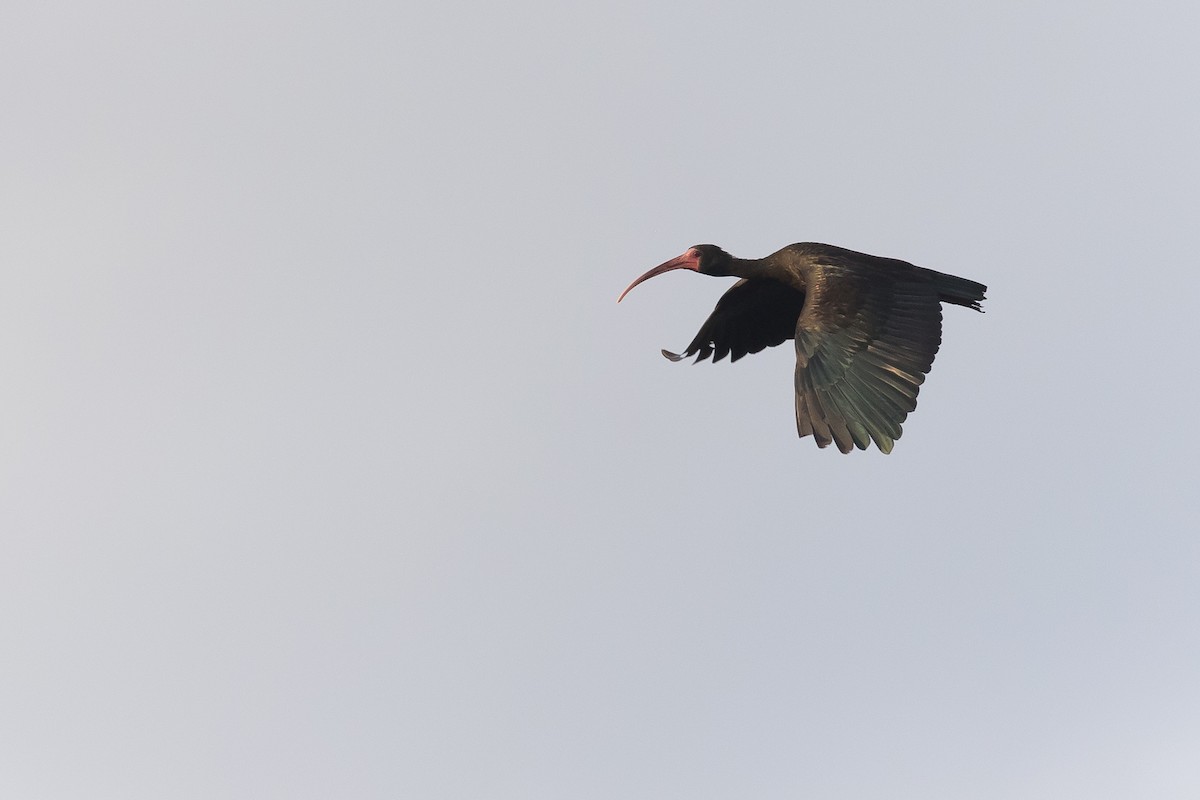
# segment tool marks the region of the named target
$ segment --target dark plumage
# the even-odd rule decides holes
[[[843,453],[868,448],[872,440],[883,453],[889,453],[902,433],[901,422],[915,409],[918,390],[931,367],[941,339],[941,302],[979,310],[987,288],[980,283],[919,267],[896,259],[879,257],[818,243],[792,244],[763,259],[736,259],[715,245],[699,245],[642,275],[624,291],[618,301],[641,281],[674,269],[689,269],[708,275],[741,277],[722,297],[683,354],[662,351],[672,362],[695,355],[697,362],[711,357],[714,362],[729,356],[731,361],[794,338],[797,357],[795,376],[796,419],[799,436],[813,435],[820,448],[834,442]]]

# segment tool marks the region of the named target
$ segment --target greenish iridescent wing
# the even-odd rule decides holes
[[[797,363],[795,377],[797,430],[801,437],[812,435],[821,448],[833,443],[845,454],[854,447],[867,450],[872,440],[881,451],[888,454],[902,433],[901,423],[915,408],[918,391],[932,365],[941,337],[941,309],[937,288],[928,281],[897,278],[885,270],[859,266],[816,264],[809,270],[807,300],[795,328]]]

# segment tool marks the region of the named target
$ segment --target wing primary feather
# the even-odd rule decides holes
[[[847,425],[857,447],[861,450],[865,450],[870,446],[871,440],[870,432],[859,422],[855,420],[847,420]]]
[[[844,438],[838,439],[839,449],[847,454],[857,442],[850,425],[857,413],[861,422],[861,413],[853,399],[848,396],[846,383],[842,382],[829,388],[826,393],[830,398],[832,403],[839,412],[836,418],[836,426],[832,426],[835,433],[844,433]]]
[[[847,382],[848,390],[853,392],[861,399],[863,410],[878,431],[894,439],[898,439],[902,431],[900,424],[907,414],[894,406],[890,402],[874,394],[870,385],[854,374]]]
[[[810,412],[809,417],[814,437],[819,447],[827,447],[833,440],[832,433],[827,423],[823,404],[809,381],[805,377],[804,384],[805,399]]]
[[[850,383],[845,383],[841,388],[847,399],[847,404],[853,408],[858,417],[858,421],[876,441],[881,441],[890,437],[893,432],[892,426],[887,423],[886,414],[872,404],[869,398],[861,396]]]
[[[802,391],[797,390],[795,394],[796,402],[796,417],[798,436],[801,438],[815,434],[811,422],[811,414],[808,409],[805,396]]]

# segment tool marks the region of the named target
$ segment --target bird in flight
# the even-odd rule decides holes
[[[987,287],[977,282],[927,269],[896,259],[874,256],[820,243],[796,243],[760,259],[737,259],[713,244],[698,245],[636,278],[618,299],[619,303],[638,283],[669,271],[685,268],[705,275],[740,278],[722,297],[683,354],[661,351],[672,362],[696,355],[695,364],[712,356],[714,363],[729,355],[731,362],[794,338],[796,351],[795,412],[799,437],[812,435],[821,449],[834,442],[842,453],[868,448],[872,440],[881,452],[889,454],[902,434],[901,422],[915,409],[917,394],[941,342],[941,303],[948,303],[980,311]]]

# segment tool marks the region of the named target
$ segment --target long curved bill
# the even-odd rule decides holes
[[[637,285],[651,278],[672,270],[681,269],[699,270],[699,255],[694,249],[690,249],[685,253],[681,255],[655,267],[633,281],[621,294],[618,299],[618,303]]]

